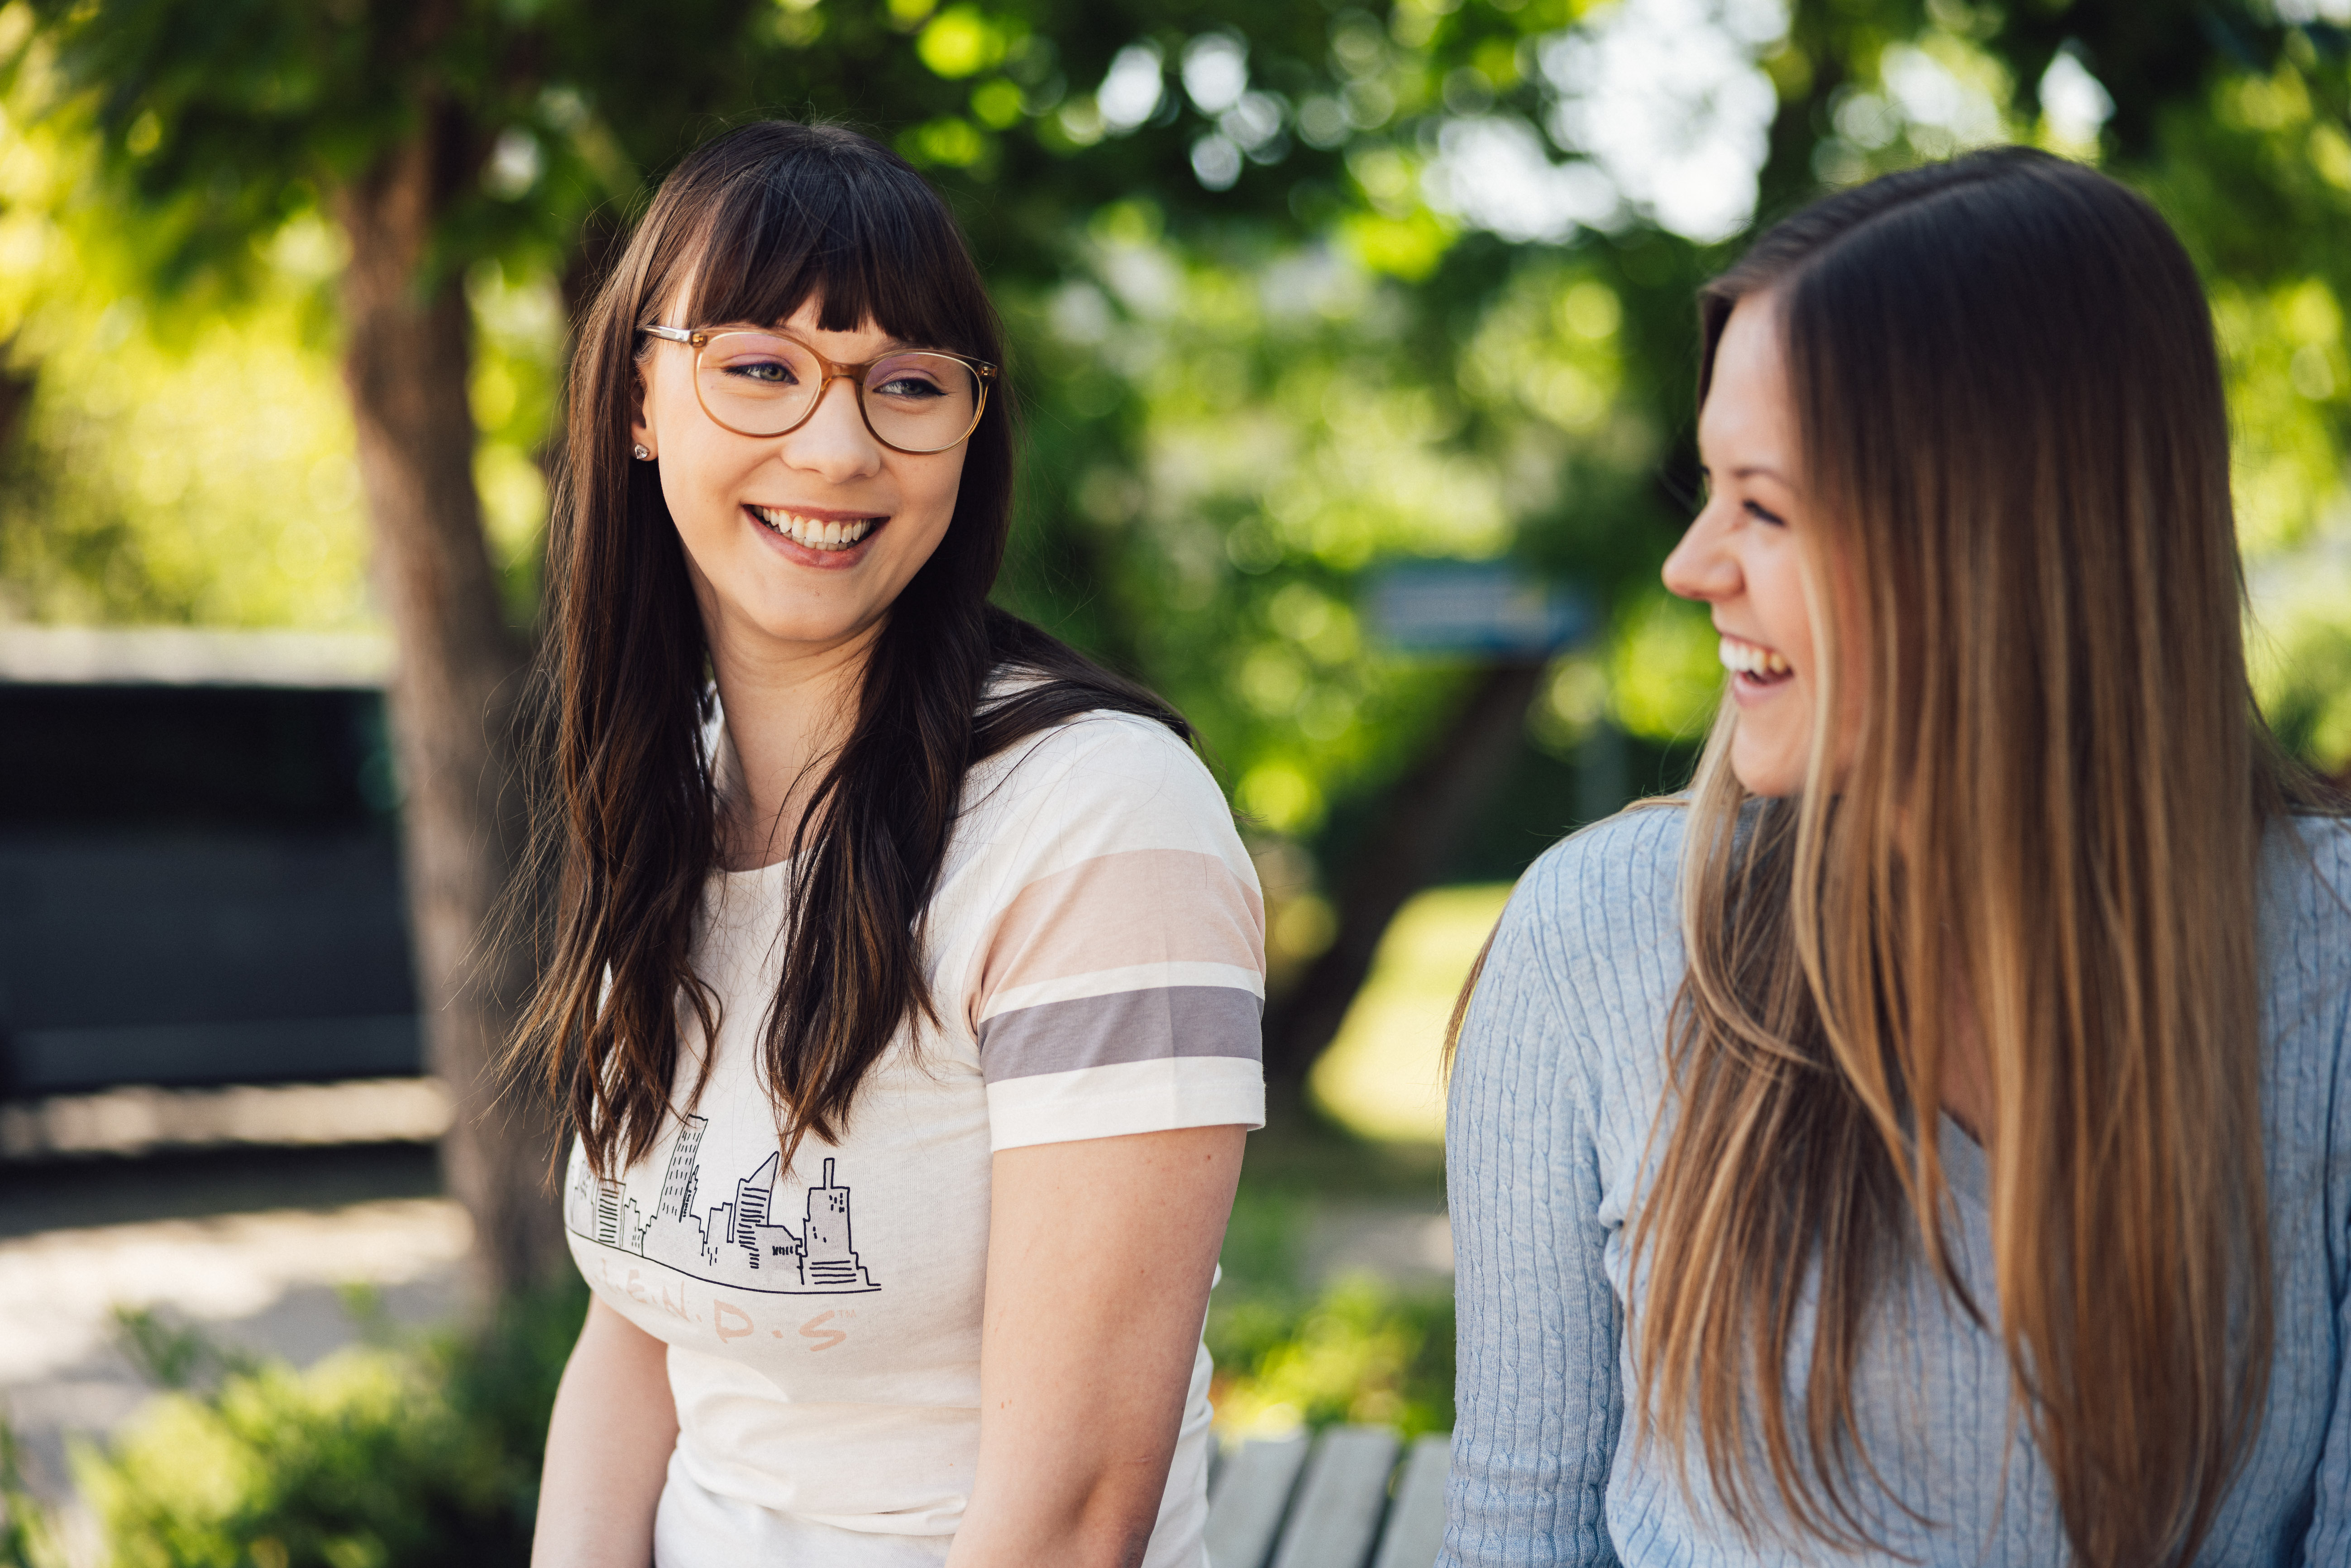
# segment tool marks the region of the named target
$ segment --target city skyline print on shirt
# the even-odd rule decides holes
[[[807,1186],[801,1228],[796,1231],[773,1211],[781,1151],[770,1148],[764,1162],[734,1183],[729,1196],[697,1216],[695,1204],[702,1186],[701,1144],[708,1118],[688,1115],[672,1149],[655,1212],[647,1218],[622,1180],[598,1180],[580,1159],[563,1205],[565,1228],[586,1240],[657,1263],[707,1283],[771,1294],[843,1294],[879,1291],[852,1244],[851,1188],[835,1181],[835,1159],[824,1158],[821,1182]]]

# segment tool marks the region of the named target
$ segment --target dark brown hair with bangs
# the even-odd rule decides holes
[[[906,163],[868,138],[838,127],[768,121],[741,127],[689,154],[664,183],[581,323],[569,380],[566,455],[550,511],[549,624],[539,672],[544,706],[538,876],[550,889],[543,972],[515,1050],[561,1101],[600,1176],[647,1156],[672,1110],[685,1009],[715,1037],[718,1001],[691,968],[692,929],[706,878],[718,863],[712,759],[702,740],[713,714],[704,632],[677,533],[653,466],[631,459],[631,422],[644,333],[677,300],[686,324],[780,323],[814,296],[829,330],[872,323],[902,340],[1002,363],[1001,331],[965,241],[940,196]],[[935,1019],[923,976],[920,925],[954,828],[967,770],[1019,739],[1091,709],[1144,714],[1189,739],[1189,727],[1169,706],[987,601],[1010,530],[1014,455],[1010,390],[1001,380],[967,447],[956,507],[942,542],[901,593],[872,650],[854,717],[791,833],[792,885],[761,1061],[788,1157],[805,1134],[835,1138],[864,1075],[909,1018]],[[1018,693],[980,711],[987,682],[1004,672],[1028,675]]]

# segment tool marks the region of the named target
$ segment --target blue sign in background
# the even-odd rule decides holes
[[[1538,580],[1504,562],[1417,561],[1392,566],[1375,576],[1370,593],[1371,620],[1381,640],[1401,652],[1460,653],[1476,653],[1541,656],[1580,640],[1593,626],[1593,616],[1588,601],[1574,591]]]

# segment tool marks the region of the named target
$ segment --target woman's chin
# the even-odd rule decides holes
[[[719,628],[711,629],[737,653],[799,656],[856,643],[883,617],[867,606],[819,606],[737,601],[722,607]]]
[[[1733,739],[1729,760],[1734,776],[1750,795],[1768,798],[1790,798],[1801,792],[1806,769],[1801,750],[1792,758],[1785,747],[1752,743],[1744,734]]]

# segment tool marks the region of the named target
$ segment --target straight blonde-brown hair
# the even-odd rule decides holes
[[[1857,1503],[1855,1367],[1872,1303],[1894,1263],[1914,1250],[1978,1318],[1992,1312],[2011,1368],[2012,1406],[2049,1469],[2074,1557],[2089,1568],[2186,1562],[2202,1540],[2258,1423],[2273,1335],[2262,1124],[2257,868],[2262,832],[2293,793],[2255,710],[2245,669],[2224,402],[2207,304],[2183,247],[2145,200],[2086,168],[2011,149],[1891,176],[1822,203],[1775,228],[1701,295],[1701,396],[1733,308],[1768,292],[1777,309],[1802,443],[1813,602],[1821,607],[1814,740],[1805,789],[1787,800],[1750,798],[1727,765],[1731,711],[1717,726],[1692,790],[1682,897],[1688,964],[1671,1031],[1674,1116],[1633,1243],[1646,1285],[1632,1327],[1649,1434],[1684,1463],[1691,1428],[1731,1517],[1755,1520],[1750,1433],[1796,1527],[1840,1547],[1869,1539]],[[1970,1301],[1947,1250],[1938,1093],[1964,998],[1985,1058],[1996,1303]],[[1784,1376],[1804,1285],[1816,1281],[1817,1322],[1797,1426]],[[1865,670],[1859,731],[1830,776],[1838,670]]]
[[[1919,1261],[2005,1343],[2013,1410],[2049,1470],[2074,1558],[2089,1568],[2186,1563],[2207,1534],[2262,1413],[2273,1339],[2262,1115],[2257,864],[2266,825],[2322,800],[2269,741],[2245,674],[2224,402],[2207,304],[2183,247],[2146,201],[2089,169],[2011,148],[1889,176],[1825,200],[1776,226],[1701,295],[1701,401],[1731,310],[1768,295],[1782,329],[1802,444],[1817,670],[1813,751],[1801,795],[1759,800],[1728,764],[1737,710],[1725,704],[1689,791],[1681,894],[1688,967],[1669,1022],[1670,1087],[1653,1180],[1632,1225],[1636,1430],[1688,1479],[1693,1445],[1730,1520],[1755,1536],[1774,1495],[1797,1532],[1840,1551],[1875,1543],[1855,1380],[1873,1308],[1896,1267]],[[1997,1301],[1970,1300],[1949,1252],[1938,1092],[1962,1006],[1975,1018],[1991,1089],[1988,1147]],[[1857,734],[1832,737],[1840,667],[1862,672]],[[1792,1357],[1808,1298],[1815,1319],[1799,1389]]]

